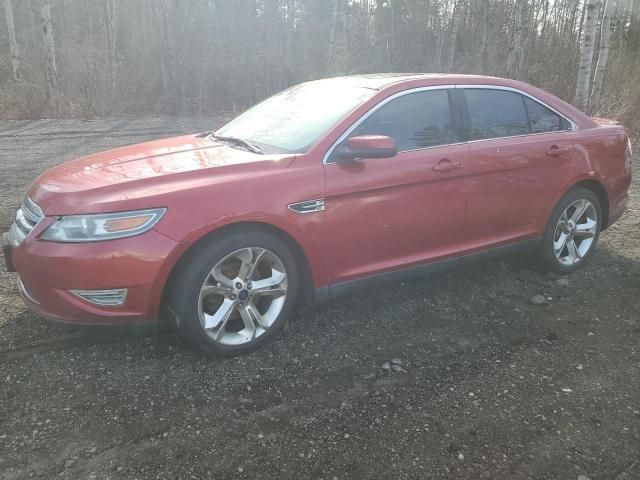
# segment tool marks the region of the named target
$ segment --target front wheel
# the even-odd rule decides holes
[[[217,238],[191,252],[178,269],[173,279],[169,294],[169,310],[182,338],[205,353],[217,356],[234,356],[254,350],[277,334],[283,327],[294,306],[298,288],[298,270],[294,257],[284,242],[271,234],[258,231],[242,231]]]
[[[559,274],[571,273],[580,266],[593,252],[597,243],[602,224],[602,215],[600,203],[597,195],[590,190],[582,187],[573,187],[559,202],[552,214],[539,249],[539,260],[544,268]]]

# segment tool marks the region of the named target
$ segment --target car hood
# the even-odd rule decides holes
[[[214,182],[230,175],[258,175],[266,170],[287,168],[296,156],[288,155],[260,155],[227,146],[209,137],[187,135],[123,147],[98,153],[62,164],[47,171],[37,178],[27,195],[40,206],[46,215],[63,215],[94,212],[113,211],[123,202],[144,205],[139,200],[151,197],[157,197],[175,190],[189,188],[191,183]],[[147,202],[146,208],[157,206]]]

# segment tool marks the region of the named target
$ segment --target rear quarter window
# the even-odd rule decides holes
[[[541,133],[568,130],[569,128],[569,124],[566,119],[555,113],[546,107],[528,97],[523,97],[526,108],[528,114],[531,127],[531,133]]]

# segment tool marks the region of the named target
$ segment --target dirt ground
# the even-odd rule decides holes
[[[336,302],[304,308],[279,340],[253,354],[230,360],[208,360],[179,346],[172,335],[139,332],[81,331],[50,324],[25,310],[17,294],[16,277],[0,265],[0,478],[163,479],[237,478],[314,479],[440,478],[467,479],[640,479],[640,181],[635,181],[629,210],[618,224],[602,235],[598,251],[586,267],[565,282],[531,271],[520,257],[487,262],[417,280],[353,294]],[[212,127],[210,119],[152,117],[133,120],[0,122],[0,231],[6,231],[31,180],[50,166],[100,149]],[[395,356],[404,362],[408,373],[389,373],[380,366]],[[533,306],[529,300],[539,293],[549,298],[544,306]]]

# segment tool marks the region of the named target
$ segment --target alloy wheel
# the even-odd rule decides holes
[[[241,345],[252,341],[265,333],[276,321],[283,309],[287,296],[287,274],[282,260],[274,253],[266,249],[255,247],[238,250],[226,256],[211,269],[201,288],[198,299],[198,311],[201,324],[207,335],[215,342],[226,345]]]
[[[598,215],[595,206],[588,199],[580,199],[570,204],[564,211],[560,217],[555,230],[553,247],[556,258],[562,265],[571,266],[580,262],[589,252],[593,246],[598,229]]]

